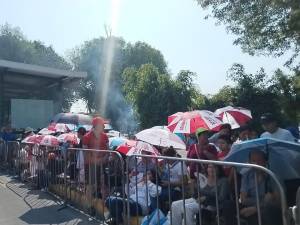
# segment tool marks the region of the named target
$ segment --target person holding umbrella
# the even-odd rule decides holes
[[[224,135],[231,136],[232,134],[232,130],[231,125],[226,123],[227,124],[222,124],[220,128],[219,132],[218,132],[213,135],[208,139],[209,141],[209,143],[216,144],[219,136]]]
[[[263,138],[271,138],[278,139],[286,141],[295,142],[296,139],[295,138],[291,133],[291,132],[285,129],[283,129],[278,126],[278,122],[274,115],[270,113],[266,113],[261,116],[261,122],[262,126],[265,131],[261,136]]]
[[[208,136],[208,130],[204,128],[198,128],[196,132],[197,140],[198,138],[198,143],[191,146],[188,152],[187,157],[187,158],[196,159],[217,160],[217,157],[218,153],[216,147],[212,144],[209,143]],[[190,173],[191,180],[196,178],[194,174],[197,172],[199,173],[203,172],[203,169],[205,172],[205,168],[201,168],[199,167],[199,163],[189,163]],[[202,164],[201,167],[203,166]]]

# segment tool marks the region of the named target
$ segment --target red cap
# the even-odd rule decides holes
[[[104,125],[104,121],[103,118],[99,117],[95,117],[94,119],[93,117],[92,123],[93,127],[97,126],[98,125]]]

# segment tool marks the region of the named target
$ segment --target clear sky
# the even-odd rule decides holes
[[[205,20],[204,17],[208,12],[201,9],[194,0],[120,0],[119,8],[116,0],[114,5],[112,0],[0,0],[0,24],[7,23],[20,27],[28,39],[38,39],[48,45],[52,45],[57,52],[63,55],[69,50],[89,39],[105,35],[104,24],[114,27],[113,35],[121,36],[128,42],[144,41],[161,51],[167,61],[170,72],[175,75],[180,69],[188,69],[199,74],[196,82],[204,94],[216,93],[218,89],[227,84],[226,77],[226,72],[234,62],[245,64],[247,72],[254,72],[263,66],[269,74],[279,67],[282,67],[287,57],[278,58],[252,57],[242,53],[240,47],[232,44],[234,37],[226,33],[224,26],[216,26],[214,19]],[[112,15],[116,15],[117,20],[112,20]]]

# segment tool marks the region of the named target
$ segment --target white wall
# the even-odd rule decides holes
[[[54,115],[54,110],[53,101],[49,100],[43,100],[21,99],[12,99],[11,102],[11,121],[12,127],[17,128],[24,128],[28,127],[37,128],[42,128],[47,126]]]

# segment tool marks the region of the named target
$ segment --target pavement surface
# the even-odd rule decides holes
[[[31,190],[25,185],[16,181],[7,175],[0,173],[0,225],[22,225],[26,224],[61,225],[93,225],[100,224],[80,212],[67,207],[61,210],[61,203],[48,193],[37,190]]]

